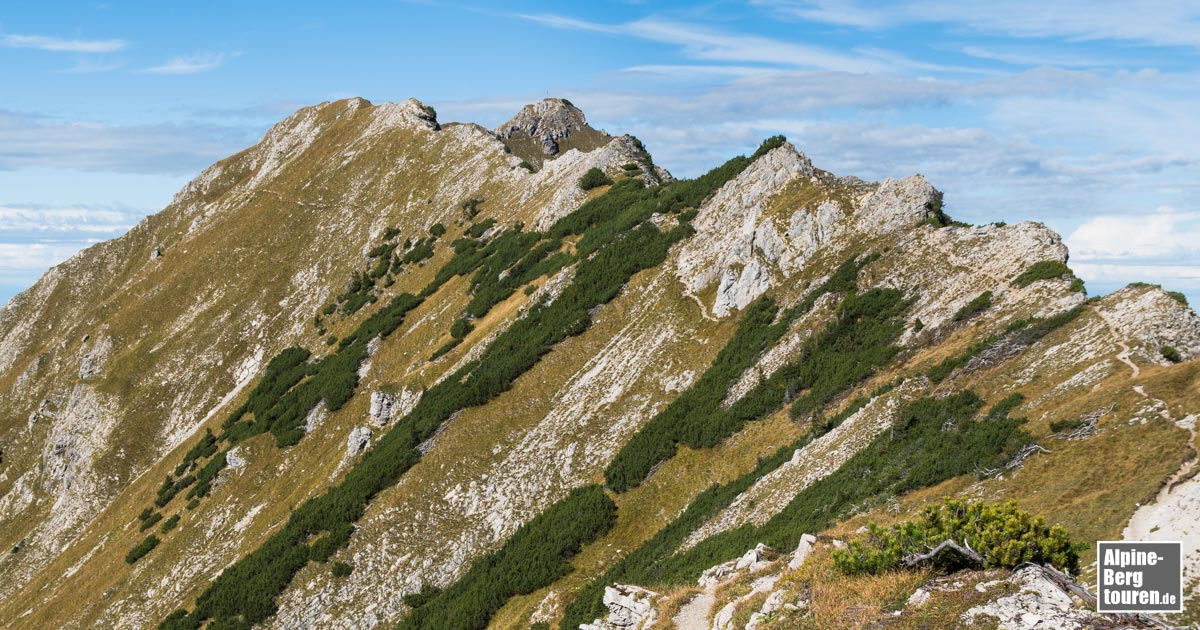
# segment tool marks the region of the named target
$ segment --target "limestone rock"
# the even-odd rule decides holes
[[[802,534],[800,541],[788,564],[788,568],[792,570],[798,569],[805,561],[811,552],[816,541],[815,535],[807,534]]]
[[[605,587],[602,602],[610,611],[607,617],[580,626],[581,630],[640,630],[653,626],[657,620],[657,612],[654,605],[660,594],[635,586],[615,584]]]
[[[589,128],[583,112],[568,101],[556,98],[547,98],[537,103],[526,105],[511,119],[495,129],[494,133],[501,138],[510,139],[519,133],[526,135],[537,143],[545,156],[556,156],[559,152],[559,142],[574,133]]]
[[[103,369],[113,349],[112,338],[101,333],[92,345],[80,359],[79,376],[80,380],[88,380],[97,376]]]
[[[720,609],[713,619],[712,630],[731,630],[733,627],[733,617],[736,612],[736,603],[730,602]]]
[[[1041,568],[1036,566],[1026,566],[1017,570],[1008,580],[1019,588],[1018,592],[969,609],[963,616],[964,622],[970,622],[974,616],[984,614],[998,618],[1000,627],[1015,630],[1081,630],[1097,627],[1108,627],[1109,619],[1088,609],[1076,606],[1072,597],[1046,576]]]
[[[235,471],[241,471],[248,464],[247,460],[241,451],[243,447],[239,446],[228,450],[226,454],[226,461],[228,469]]]
[[[386,425],[392,418],[393,410],[397,403],[396,396],[380,391],[376,391],[371,394],[369,414],[373,422],[378,425]]]
[[[1130,285],[1106,296],[1097,303],[1097,307],[1121,337],[1135,342],[1138,346],[1138,354],[1147,361],[1164,365],[1169,362],[1162,357],[1161,349],[1164,345],[1177,349],[1183,361],[1200,358],[1200,317],[1189,307],[1177,301],[1159,287]]]
[[[322,424],[328,416],[328,410],[323,400],[312,408],[306,416],[305,423],[305,432],[310,433]]]
[[[931,595],[929,591],[924,588],[918,588],[906,599],[906,607],[911,608],[918,608],[924,606],[928,601]]]
[[[372,430],[366,427],[361,426],[352,429],[347,439],[346,448],[346,457],[352,457],[361,453],[367,449],[370,444],[373,434]]]

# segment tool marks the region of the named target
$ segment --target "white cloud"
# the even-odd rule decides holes
[[[1065,238],[1071,253],[1071,266],[1088,285],[1105,292],[1136,281],[1145,281],[1163,284],[1166,288],[1185,292],[1196,302],[1200,302],[1200,255],[1200,213],[1179,211],[1164,206],[1151,213],[1137,214],[1110,214],[1093,217],[1080,225]]]
[[[971,45],[960,48],[962,53],[975,58],[999,62],[1017,66],[1036,67],[1049,66],[1069,68],[1078,68],[1099,67],[1117,65],[1114,60],[1076,54],[1055,49],[1006,46],[985,46]],[[1122,59],[1122,65],[1128,65],[1128,59]]]
[[[134,173],[190,174],[253,143],[262,129],[214,125],[182,124],[114,125],[58,120],[42,116],[0,111],[0,170],[11,170],[36,167]]]
[[[0,36],[0,47],[33,49],[56,52],[93,53],[112,53],[123,49],[128,45],[125,41],[118,39],[96,40],[70,40],[47,36],[8,34]]]
[[[876,7],[869,8],[860,6],[852,0],[827,0],[813,1],[787,0],[752,0],[751,4],[762,6],[772,9],[779,14],[809,21],[868,29],[878,29],[889,25],[896,21],[896,17],[892,12]]]
[[[214,69],[222,64],[226,58],[225,53],[203,53],[185,57],[176,57],[163,64],[141,70],[145,73],[178,75],[183,74],[192,74]]]
[[[1121,0],[1011,0],[1007,2],[965,2],[961,0],[923,0],[907,3],[864,4],[853,0],[755,0],[755,4],[765,7],[780,15],[806,21],[867,29],[879,29],[913,23],[938,23],[956,26],[977,32],[1028,38],[1058,37],[1074,41],[1089,40],[1123,40],[1165,46],[1200,46],[1200,5],[1194,2],[1180,2],[1172,0],[1144,0],[1140,2]]]
[[[558,15],[544,14],[513,16],[553,28],[595,32],[632,37],[643,40],[679,46],[685,56],[694,59],[718,62],[771,64],[796,68],[810,68],[857,73],[882,72],[897,66],[914,66],[920,65],[897,54],[882,55],[877,51],[851,52],[846,54],[822,47],[780,40],[754,35],[726,32],[695,24],[649,17],[621,24],[601,24]]]
[[[0,203],[0,233],[11,232],[44,236],[51,235],[78,234],[81,238],[88,234],[117,235],[131,228],[147,212],[128,208],[108,206],[82,206],[54,207],[31,204],[12,204]]]
[[[1074,257],[1081,260],[1142,259],[1176,260],[1189,257],[1200,259],[1200,214],[1177,212],[1172,208],[1163,206],[1151,214],[1103,215],[1091,218],[1074,230],[1066,239]]]
[[[758,66],[734,65],[664,64],[646,64],[624,68],[621,72],[631,74],[644,74],[673,79],[684,80],[700,77],[743,77],[757,75],[768,75],[779,72],[775,69]]]
[[[27,272],[33,271],[39,274],[47,268],[60,263],[74,255],[84,245],[81,243],[0,243],[0,278],[6,279],[16,276],[25,276]]]

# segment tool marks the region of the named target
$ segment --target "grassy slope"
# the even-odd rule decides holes
[[[7,601],[14,619],[35,601],[102,602],[100,594],[145,593],[172,561],[218,550],[217,556],[193,565],[193,569],[220,567],[281,520],[290,507],[328,484],[335,475],[347,431],[365,414],[366,397],[358,397],[320,428],[328,439],[312,439],[285,454],[253,441],[248,446],[252,462],[246,473],[231,480],[221,493],[239,497],[236,510],[226,501],[213,501],[185,523],[172,539],[192,541],[178,549],[168,540],[158,549],[164,568],[112,572],[119,551],[140,535],[133,523],[142,503],[191,442],[185,443],[135,480],[118,474],[158,459],[157,444],[145,438],[160,430],[166,396],[172,394],[145,383],[153,362],[144,358],[150,347],[160,354],[194,342],[236,354],[249,343],[222,314],[246,302],[248,286],[260,303],[275,305],[285,298],[298,262],[318,264],[318,279],[331,294],[340,289],[340,279],[363,264],[360,248],[372,230],[395,224],[406,234],[418,234],[443,211],[452,231],[443,241],[455,238],[459,199],[439,184],[479,150],[458,145],[449,137],[397,129],[354,158],[361,163],[336,169],[320,166],[334,160],[342,164],[345,147],[358,138],[368,120],[358,117],[326,131],[294,169],[286,170],[266,189],[246,199],[228,216],[213,217],[200,237],[176,247],[162,235],[145,238],[136,230],[124,242],[164,243],[166,253],[157,267],[136,273],[125,289],[97,308],[95,318],[110,312],[109,331],[119,343],[137,340],[111,359],[112,372],[97,387],[119,396],[126,421],[115,435],[118,445],[97,464],[119,475],[114,481],[131,483],[92,525],[85,537],[71,546],[21,594]],[[449,313],[465,305],[466,280],[459,278],[406,320],[422,324],[376,359],[404,374],[410,365],[422,367],[400,380],[416,389],[438,377],[446,364],[424,365],[450,322]],[[483,179],[484,216],[530,221],[549,193],[540,190],[523,204],[515,196],[523,192],[519,182]],[[313,313],[282,310],[260,333],[275,346],[266,347],[267,356],[291,342],[323,349],[310,322]],[[147,322],[168,321],[192,305],[184,296],[220,294],[216,303],[193,320],[188,333],[170,335]],[[407,272],[391,289],[392,294],[421,288],[450,253],[440,246],[434,259]],[[206,512],[224,503],[229,514],[215,541],[193,539],[188,521],[211,522],[220,515]],[[44,515],[44,510],[5,524],[0,541],[9,548]],[[498,142],[477,164],[488,178],[510,171]],[[512,308],[501,305],[476,328],[478,336],[512,316]],[[176,236],[187,227],[171,208],[149,221],[173,222],[163,231]],[[329,334],[345,334],[374,309],[368,307],[348,321],[330,323]],[[48,623],[87,615],[65,608],[38,610]],[[332,201],[359,188],[378,191],[348,208]],[[242,532],[231,531],[242,510],[265,504]],[[223,371],[205,372],[218,396],[232,387],[232,381],[219,379]],[[300,462],[287,485],[262,483]],[[67,579],[58,578],[83,557],[89,560]],[[415,156],[411,167],[396,171],[397,158]],[[210,289],[213,278],[232,278],[230,285]],[[11,450],[6,453],[6,467],[22,464]],[[419,165],[445,162],[444,173]],[[184,594],[197,587],[185,580],[177,586]],[[287,332],[300,323],[301,336]],[[130,255],[139,264],[150,256]]]

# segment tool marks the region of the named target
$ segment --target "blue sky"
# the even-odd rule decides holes
[[[328,3],[143,3],[111,2],[9,3],[0,10],[0,303],[31,284],[44,270],[91,243],[113,237],[168,203],[173,193],[206,165],[254,143],[270,125],[302,105],[354,95],[378,102],[415,97],[438,108],[440,118],[497,125],[526,103],[548,96],[570,97],[597,127],[639,135],[660,163],[679,176],[695,175],[775,133],[784,133],[821,168],[874,180],[920,172],[946,193],[947,208],[955,217],[972,222],[1040,220],[1063,234],[1072,252],[1071,264],[1096,294],[1142,279],[1183,291],[1200,304],[1200,115],[1200,2],[1013,1],[1004,3],[955,0],[873,3],[844,0],[750,0],[741,2],[374,2],[333,10]]]

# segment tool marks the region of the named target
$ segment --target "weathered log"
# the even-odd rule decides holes
[[[984,561],[983,557],[968,546],[964,545],[960,545],[952,539],[947,539],[926,553],[916,553],[906,556],[902,559],[902,563],[906,566],[911,567],[931,560],[935,558],[947,549],[957,552],[959,555],[977,565],[982,565]]]

